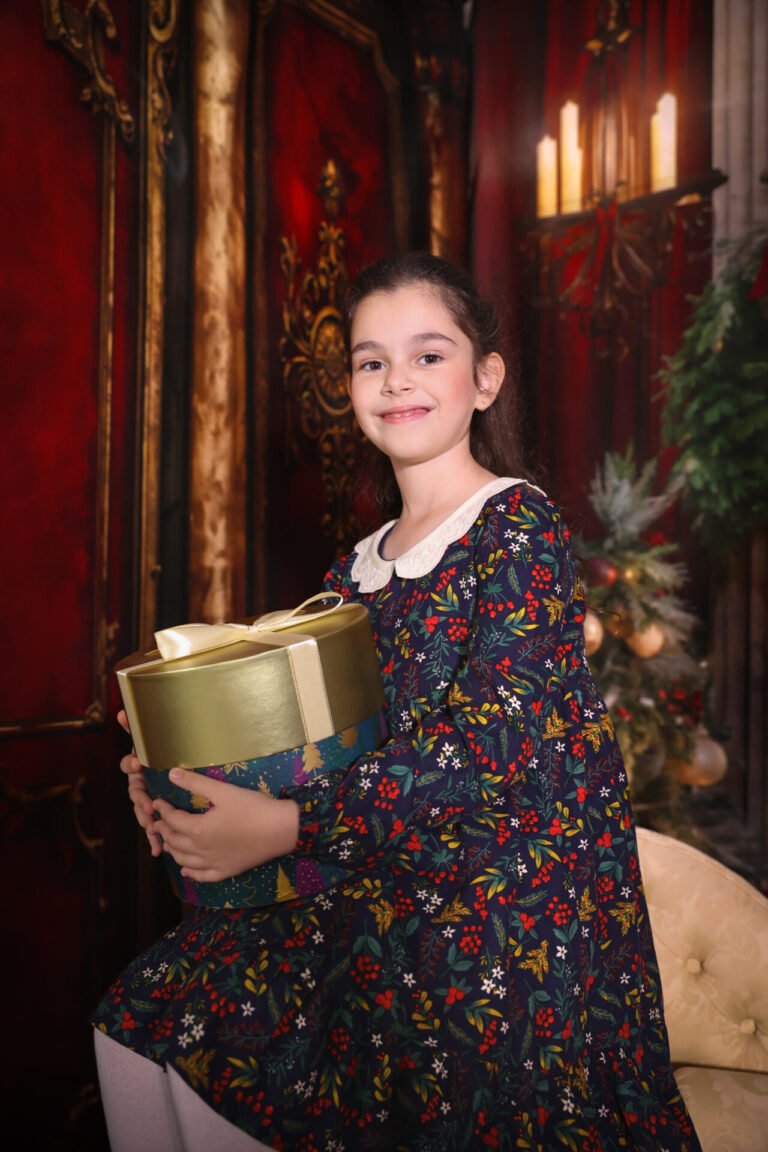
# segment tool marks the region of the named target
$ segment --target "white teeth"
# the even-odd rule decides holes
[[[382,418],[389,421],[398,421],[407,419],[415,415],[425,414],[428,410],[425,408],[415,407],[413,408],[386,412],[382,414]]]

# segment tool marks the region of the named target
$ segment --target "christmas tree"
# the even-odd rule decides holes
[[[592,483],[588,497],[605,533],[595,541],[575,540],[575,550],[586,589],[588,610],[584,626],[589,663],[611,714],[630,777],[636,815],[640,823],[701,844],[681,806],[686,790],[715,782],[725,774],[727,763],[722,747],[710,737],[706,726],[705,703],[708,677],[706,663],[696,658],[695,634],[700,622],[679,594],[689,577],[675,544],[665,539],[655,526],[679,496],[684,478],[671,479],[659,494],[653,494],[657,471],[655,459],[638,468],[631,446],[624,455],[608,452]]]

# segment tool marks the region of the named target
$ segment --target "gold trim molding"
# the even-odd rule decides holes
[[[32,788],[21,788],[3,783],[0,787],[5,804],[13,807],[22,812],[31,812],[46,807],[49,803],[69,798],[73,827],[78,841],[88,856],[96,860],[102,852],[105,843],[103,838],[88,836],[83,827],[81,817],[81,808],[87,783],[86,777],[81,774],[74,783],[63,783]]]
[[[160,160],[164,161],[168,144],[173,136],[169,126],[172,110],[172,105],[167,84],[176,59],[178,24],[178,0],[149,0],[148,14],[147,71],[149,87],[147,121],[154,129],[152,144]]]
[[[114,83],[105,68],[105,41],[116,39],[117,33],[115,23],[106,0],[87,0],[85,11],[80,11],[66,0],[42,0],[46,39],[59,45],[89,72],[90,82],[81,93],[81,101],[92,106],[93,111],[101,110],[119,127],[124,140],[131,143],[135,132],[135,122],[127,103],[119,98]]]
[[[107,905],[103,880],[103,853],[106,839],[99,836],[90,836],[84,829],[82,819],[82,809],[87,782],[86,777],[81,773],[74,783],[63,783],[31,788],[19,788],[0,779],[0,794],[3,800],[3,816],[6,823],[10,811],[27,814],[42,811],[52,803],[67,800],[75,837],[85,853],[96,864],[96,906],[100,912],[106,911]]]
[[[147,11],[146,44],[145,50],[147,90],[142,112],[141,186],[142,190],[140,231],[143,238],[143,265],[141,271],[140,325],[139,342],[136,482],[138,487],[136,503],[138,522],[136,527],[137,557],[135,618],[137,631],[136,646],[150,648],[156,624],[159,566],[159,532],[165,291],[166,281],[166,214],[165,161],[172,134],[170,126],[172,105],[167,84],[176,60],[179,8],[177,0],[150,0]]]
[[[189,407],[188,611],[190,620],[219,621],[242,616],[247,597],[247,374],[246,329],[247,306],[246,221],[246,113],[250,36],[250,0],[197,0],[192,13],[192,98],[195,133],[191,391]]]

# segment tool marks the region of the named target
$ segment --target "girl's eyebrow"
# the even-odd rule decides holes
[[[424,333],[416,334],[410,338],[410,342],[414,344],[420,344],[431,343],[439,341],[451,344],[457,346],[456,341],[443,333],[435,332],[426,332]],[[350,356],[361,352],[380,351],[384,346],[378,342],[371,340],[358,342],[350,351]]]
[[[445,334],[438,332],[428,332],[415,335],[411,339],[411,343],[431,343],[437,341],[445,342],[457,346],[457,342]]]
[[[355,345],[350,351],[350,355],[360,352],[366,351],[373,351],[378,350],[383,346],[376,342],[370,340],[368,341],[362,341]]]

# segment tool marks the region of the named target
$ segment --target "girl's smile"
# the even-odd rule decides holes
[[[380,414],[380,418],[387,423],[400,423],[419,418],[429,413],[430,409],[425,406],[405,406],[388,408]]]

